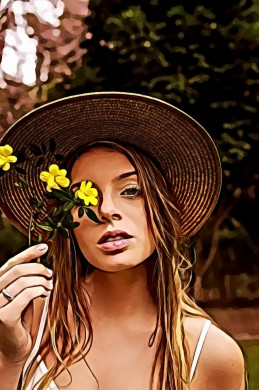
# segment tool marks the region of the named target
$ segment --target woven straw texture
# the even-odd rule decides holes
[[[85,143],[97,140],[113,140],[126,142],[138,146],[153,158],[159,160],[165,175],[171,182],[174,195],[182,209],[181,222],[181,227],[184,234],[191,236],[197,232],[210,216],[217,202],[221,187],[221,166],[219,156],[214,143],[209,134],[194,119],[175,107],[158,99],[136,94],[115,92],[104,92],[78,95],[54,101],[40,107],[26,115],[18,121],[9,129],[1,140],[0,145],[10,144],[13,148],[14,152],[24,146],[33,143],[40,146],[42,142],[48,145],[50,137],[54,137],[57,145],[56,153],[67,155],[81,145]],[[0,179],[0,206],[7,217],[19,230],[28,235],[29,222],[31,209],[27,199],[31,196],[35,196],[46,204],[44,197],[46,190],[46,184],[39,179],[39,172],[47,170],[51,163],[60,164],[47,149],[43,165],[36,168],[37,157],[20,164],[27,172],[26,178],[35,191],[21,190],[13,185],[17,179],[7,171]],[[42,231],[38,228],[32,233],[32,240],[36,238]]]

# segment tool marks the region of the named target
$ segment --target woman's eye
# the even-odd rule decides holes
[[[132,188],[128,188],[122,192],[123,195],[126,191],[128,193],[125,195],[128,195],[132,197],[135,197],[139,195],[139,189],[136,187],[130,187]]]

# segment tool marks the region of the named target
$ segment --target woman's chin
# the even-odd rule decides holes
[[[118,256],[116,257],[114,256],[109,259],[106,258],[100,265],[96,264],[95,267],[98,268],[103,271],[108,272],[115,272],[124,270],[132,268],[138,265],[140,263],[136,262],[133,262],[132,259],[128,259],[124,257],[120,257]]]

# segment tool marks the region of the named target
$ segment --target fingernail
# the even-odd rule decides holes
[[[47,268],[47,272],[51,275],[53,274],[53,271],[52,270]]]
[[[48,246],[45,244],[39,244],[41,245],[37,246],[37,251],[42,251],[46,249],[47,249]]]

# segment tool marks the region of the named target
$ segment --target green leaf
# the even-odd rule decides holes
[[[69,236],[67,232],[64,228],[60,228],[60,230],[59,228],[61,236],[63,236],[65,238],[69,238]]]
[[[49,225],[53,227],[54,229],[56,227],[56,223],[49,217],[48,216]]]
[[[84,200],[78,197],[74,199],[74,203],[77,205],[81,205],[84,206],[85,205]]]
[[[39,158],[36,164],[36,168],[37,167],[41,166],[44,161],[44,157],[43,156]]]
[[[56,143],[53,137],[50,139],[49,145],[49,149],[52,154],[55,152],[56,147]]]
[[[14,185],[17,187],[23,187],[21,185],[15,182]]]
[[[75,228],[79,226],[81,224],[78,222],[73,222],[69,224],[68,227],[68,228],[73,230]]]
[[[35,230],[35,224],[32,222],[30,229],[31,231]]]
[[[27,180],[21,177],[19,177],[20,182],[25,186],[26,186],[27,188],[28,184]]]
[[[44,143],[41,143],[42,154],[46,154],[46,147]]]
[[[61,212],[63,208],[63,205],[58,206],[60,207],[54,207],[53,214],[51,215],[55,216],[59,215]]]
[[[49,234],[48,239],[48,240],[53,239],[55,237],[57,233],[57,229],[55,229]]]
[[[63,209],[64,211],[68,211],[72,209],[74,205],[74,202],[68,202],[64,204]]]
[[[23,147],[16,153],[16,155],[17,159],[16,164],[18,164],[24,161],[25,159],[25,149],[27,148]]]
[[[24,169],[17,166],[15,166],[15,170],[19,173],[25,175],[26,173],[26,171]]]
[[[41,150],[38,146],[34,144],[30,144],[29,146],[30,150],[33,154],[37,156],[42,155],[42,151]]]
[[[68,192],[64,190],[60,189],[53,188],[52,191],[55,191],[53,192],[61,194],[67,197],[67,199],[70,199],[68,195]]]
[[[66,192],[62,190],[56,189],[52,189],[53,194],[58,198],[63,201],[71,201],[71,200]]]
[[[44,230],[49,231],[53,231],[54,230],[53,227],[52,227],[48,225],[38,224],[39,227]]]
[[[62,222],[63,226],[65,226],[65,227],[71,223],[72,221],[73,223],[73,217],[70,212],[68,213],[67,213]]]
[[[30,197],[29,199],[29,203],[32,208],[33,206],[33,208],[37,206],[39,202],[38,201],[36,198]]]
[[[69,189],[68,194],[68,196],[71,198],[69,199],[74,199],[75,194],[73,190],[71,189]]]
[[[39,235],[36,241],[38,243],[42,242],[42,237]]]
[[[84,214],[84,210],[83,207],[80,207],[78,210],[78,217],[81,218],[82,218]]]
[[[86,215],[93,221],[97,223],[99,223],[100,222],[97,217],[93,210],[92,210],[88,208],[84,208],[85,212]]]
[[[56,196],[51,192],[46,191],[44,194],[47,199],[56,199]]]

